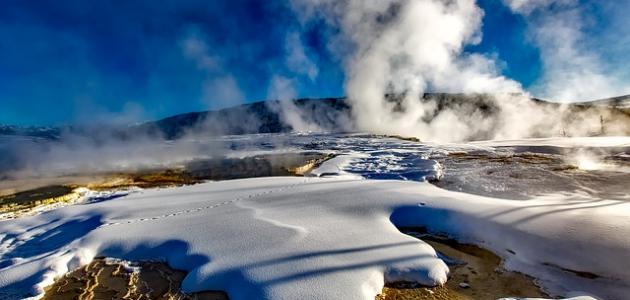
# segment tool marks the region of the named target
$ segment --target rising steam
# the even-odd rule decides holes
[[[375,1],[353,0],[340,1],[330,0],[293,0],[292,5],[304,23],[321,17],[330,25],[340,28],[339,35],[331,38],[331,51],[339,50],[339,44],[348,43],[349,54],[340,54],[345,62],[346,76],[345,88],[357,128],[362,131],[413,136],[432,141],[460,141],[484,138],[516,138],[565,134],[585,134],[599,128],[600,114],[577,122],[566,118],[564,107],[543,107],[530,101],[530,96],[519,83],[501,75],[493,58],[484,55],[467,53],[462,50],[467,45],[478,43],[482,39],[481,28],[483,13],[474,0],[397,0]],[[457,105],[445,107],[435,99],[426,99],[419,101],[424,93],[433,91],[482,95],[495,109],[494,114],[489,114],[475,105]],[[535,4],[528,1],[509,1],[514,9],[528,9]]]
[[[267,106],[295,131],[354,131],[411,136],[430,141],[445,142],[491,139],[509,139],[544,136],[609,134],[626,135],[630,130],[627,111],[620,122],[614,122],[619,117],[606,108],[590,107],[578,112],[565,105],[545,105],[534,102],[519,83],[501,75],[494,57],[464,52],[466,45],[479,43],[482,39],[481,28],[484,13],[474,0],[291,0],[292,7],[303,24],[316,20],[323,21],[339,31],[327,37],[329,51],[343,62],[346,76],[345,90],[351,109],[350,120],[345,112],[296,105],[293,99],[297,97],[295,85],[299,78],[316,79],[320,73],[316,63],[311,60],[298,34],[290,31],[285,40],[287,73],[276,74],[270,81],[267,97],[278,101],[269,102]],[[262,122],[257,115],[242,107],[219,120],[208,118],[177,141],[166,143],[159,137],[140,134],[125,140],[104,137],[97,143],[84,136],[65,135],[62,142],[48,146],[17,145],[7,151],[10,155],[0,155],[0,164],[7,163],[11,169],[22,170],[24,177],[62,173],[72,170],[92,170],[107,171],[153,167],[156,163],[170,165],[180,163],[194,157],[220,156],[231,150],[225,145],[217,144],[199,145],[196,141],[208,135],[231,134],[226,128],[246,128],[245,132],[258,132]],[[560,100],[593,97],[596,92],[630,93],[613,74],[608,74],[601,69],[598,57],[585,49],[579,23],[582,13],[572,0],[503,0],[511,9],[527,18],[534,39],[541,49],[545,71],[541,85],[546,94]],[[207,101],[210,109],[240,104],[245,100],[239,85],[226,63],[212,52],[199,28],[194,28],[178,42],[183,56],[203,73],[203,101]],[[463,93],[442,97],[423,97],[426,92]],[[552,4],[559,6],[549,14],[542,10]]]
[[[588,39],[586,32],[591,21],[588,5],[582,5],[578,0],[503,0],[513,12],[522,15],[528,23],[528,31],[533,42],[540,49],[543,66],[543,74],[534,88],[537,94],[544,98],[566,102],[612,97],[630,93],[630,86],[624,83],[624,73],[615,66],[605,63],[597,50],[601,45],[614,46],[609,44],[624,43],[626,37],[615,35],[615,40],[602,42],[599,38]],[[614,27],[607,31],[615,31]],[[628,24],[619,24],[624,27]]]

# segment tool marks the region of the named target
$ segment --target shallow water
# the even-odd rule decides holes
[[[527,145],[522,141],[513,141],[513,147],[509,142],[458,144],[442,144],[424,143],[377,135],[354,134],[283,133],[279,134],[259,134],[194,138],[174,141],[150,141],[126,144],[122,149],[114,150],[117,145],[105,145],[75,149],[61,142],[15,137],[0,137],[0,152],[5,159],[0,159],[0,174],[4,179],[54,177],[70,174],[92,175],[97,172],[139,170],[150,168],[167,168],[197,160],[222,158],[242,158],[256,155],[313,152],[327,153],[347,157],[339,167],[339,171],[368,179],[430,181],[446,189],[494,197],[523,200],[551,193],[574,193],[596,198],[630,200],[630,196],[626,185],[630,180],[630,147],[558,147],[546,145]]]

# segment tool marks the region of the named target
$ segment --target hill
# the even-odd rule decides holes
[[[0,126],[0,135],[29,136],[50,139],[58,139],[63,135],[82,136],[104,141],[112,137],[123,140],[144,136],[171,140],[180,138],[188,134],[219,135],[234,135],[258,133],[270,133],[289,132],[295,130],[289,121],[285,120],[287,112],[316,125],[321,130],[332,132],[343,132],[352,131],[351,116],[351,108],[344,98],[329,98],[319,99],[307,98],[286,102],[272,101],[261,101],[213,111],[192,112],[171,116],[163,119],[125,126],[109,126],[98,124],[58,127],[36,127]],[[599,119],[603,109],[606,116],[613,116],[616,123],[619,118],[630,120],[630,95],[612,98],[564,104],[534,98],[530,99],[539,105],[554,107],[564,106],[568,108],[570,118],[580,119],[589,114]],[[426,118],[430,119],[445,109],[455,109],[473,112],[477,111],[487,116],[495,115],[500,109],[491,96],[482,94],[427,93],[422,96],[421,101],[435,101],[437,108],[432,116]],[[394,95],[387,95],[388,100],[394,103],[399,103],[402,97]]]

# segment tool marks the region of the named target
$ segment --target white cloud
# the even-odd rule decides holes
[[[528,14],[537,9],[547,7],[553,4],[569,4],[576,1],[574,0],[503,0],[506,4],[512,11],[517,12],[523,14]]]

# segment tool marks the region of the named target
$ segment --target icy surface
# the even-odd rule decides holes
[[[250,153],[315,150],[338,155],[313,171],[313,178],[279,177],[213,182],[186,187],[138,191],[125,196],[102,199],[43,213],[39,215],[0,223],[0,299],[12,299],[37,294],[57,276],[87,263],[97,255],[127,260],[160,259],[167,261],[171,267],[189,271],[182,288],[186,291],[225,290],[232,299],[373,299],[387,281],[411,280],[432,286],[447,280],[448,269],[428,244],[400,233],[395,226],[419,226],[488,248],[506,259],[506,267],[535,276],[554,294],[569,296],[571,291],[584,291],[606,299],[623,299],[630,291],[630,239],[630,206],[628,192],[614,199],[576,192],[550,193],[518,201],[444,190],[425,181],[440,178],[442,170],[438,160],[452,153],[482,151],[493,153],[511,150],[508,145],[558,147],[583,143],[566,139],[480,143],[464,145],[434,145],[368,136],[293,135],[256,135],[244,137],[223,137],[220,142],[236,156],[246,156]],[[622,139],[598,143],[610,147],[622,147],[628,143]]]
[[[254,135],[248,144],[239,139],[235,140],[225,139],[234,150],[249,154],[255,148],[257,154],[264,153],[263,150],[272,151],[300,151],[309,150],[327,152],[338,156],[313,172],[314,175],[321,176],[341,175],[345,178],[387,179],[408,180],[420,181],[436,179],[441,176],[441,170],[438,162],[430,157],[438,152],[446,153],[444,149],[433,145],[387,137],[367,135],[335,135],[315,134],[303,135],[290,134],[286,135],[274,135],[272,139],[267,135]],[[458,149],[457,146],[448,146],[447,149]],[[254,142],[259,139],[263,139],[267,142]]]
[[[532,145],[537,146],[571,147],[630,147],[630,137],[626,136],[606,136],[604,137],[583,137],[561,138],[543,138],[519,140],[496,140],[473,142],[469,143],[472,145],[499,146],[528,146]]]

